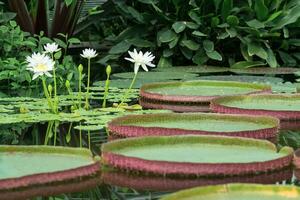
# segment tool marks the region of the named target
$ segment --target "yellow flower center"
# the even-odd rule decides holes
[[[47,71],[47,66],[44,64],[38,64],[36,67],[37,70],[40,71]]]

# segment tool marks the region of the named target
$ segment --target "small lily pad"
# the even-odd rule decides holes
[[[270,171],[290,166],[293,158],[293,148],[285,147],[278,152],[274,144],[264,140],[257,140],[245,138],[187,135],[186,136],[153,136],[122,139],[113,141],[102,145],[102,160],[103,164],[119,169],[167,176],[217,176],[250,174]]]
[[[251,199],[264,200],[286,200],[288,199],[295,200],[300,198],[300,189],[295,186],[288,186],[270,185],[248,184],[230,184],[228,185],[219,185],[215,186],[199,187],[182,191],[176,192],[161,199],[164,200],[188,200],[192,199],[203,200],[247,200]]]

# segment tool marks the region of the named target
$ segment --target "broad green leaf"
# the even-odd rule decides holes
[[[237,36],[237,32],[235,28],[231,27],[232,28],[227,28],[225,29],[228,34],[229,34],[230,38],[236,37]]]
[[[78,44],[82,42],[77,38],[71,38],[67,41],[71,44]]]
[[[193,57],[192,60],[195,64],[200,65],[201,65],[207,62],[209,58],[208,58],[206,54],[203,50],[204,49],[199,49]]]
[[[207,36],[207,35],[199,31],[193,31],[192,34],[196,36],[203,37]]]
[[[159,33],[158,38],[160,42],[164,43],[173,41],[176,37],[177,36],[175,32],[169,29],[167,29]]]
[[[230,13],[233,7],[233,0],[224,0],[222,6],[221,15],[223,20],[225,20]]]
[[[172,27],[176,33],[179,33],[185,30],[186,26],[186,22],[182,21],[178,21],[180,22],[175,22],[172,26]]]
[[[248,53],[247,46],[242,43],[241,42],[240,47],[243,58],[247,61],[251,61],[252,59],[252,58]]]
[[[181,52],[185,57],[187,59],[191,59],[193,55],[193,51],[185,47],[180,47]]]
[[[265,27],[264,23],[261,22],[255,19],[248,21],[245,23],[250,27],[257,29],[264,28]]]
[[[128,7],[128,10],[132,17],[136,19],[137,21],[141,23],[145,23],[143,16],[143,15],[140,14],[136,9],[132,7]]]
[[[165,58],[169,57],[173,55],[173,50],[171,49],[164,49],[163,53],[163,57],[165,57]]]
[[[146,48],[147,46],[147,48],[152,47],[154,47],[154,44],[151,42],[150,41],[138,38],[136,38],[128,40],[128,44],[129,43],[137,47],[142,47]]]
[[[157,67],[161,68],[172,67],[172,65],[171,61],[167,58],[161,57],[158,63]]]
[[[193,22],[186,22],[186,26],[190,29],[198,29],[199,27],[199,25]]]
[[[252,42],[248,43],[248,52],[250,56],[256,55],[261,58],[264,59],[268,58],[267,57],[267,53],[263,47],[258,44],[254,43],[255,42]]]
[[[191,19],[197,23],[197,24],[201,24],[201,18],[197,12],[196,10],[190,10],[192,11],[188,11],[190,12],[188,13]]]
[[[239,61],[241,62],[236,62],[235,64],[230,67],[233,68],[238,68],[236,69],[248,68],[252,67],[265,65],[265,63],[258,61]]]
[[[281,9],[280,11],[275,12],[269,16],[267,20],[266,19],[266,23],[269,22],[273,21],[275,19],[281,15],[282,13]]]
[[[275,30],[280,29],[289,24],[291,24],[295,22],[299,19],[300,15],[300,5],[298,5],[287,11],[288,13],[288,14],[276,22],[275,27],[273,29]]]
[[[74,0],[64,0],[65,4],[68,6],[72,4]]]
[[[206,51],[206,53],[208,57],[214,60],[222,61],[222,57],[221,54],[214,50],[215,51],[210,52]]]
[[[289,45],[296,46],[300,47],[300,39],[289,39],[288,41]]]
[[[175,39],[168,44],[168,45],[170,49],[174,48],[177,44],[179,39],[180,38],[176,35]]]
[[[181,44],[191,50],[195,51],[199,49],[200,45],[192,40],[183,40],[182,39]]]
[[[295,66],[297,63],[297,61],[291,56],[287,53],[282,51],[278,51],[281,59],[284,63],[286,65],[291,66]]]
[[[267,19],[268,15],[268,9],[264,3],[264,0],[255,0],[255,4],[254,8],[256,15],[258,19],[258,20],[263,21]]]
[[[123,41],[119,43],[112,47],[109,52],[111,54],[118,54],[123,53],[127,51],[128,51],[131,46],[131,44],[126,41]]]
[[[275,68],[277,67],[277,62],[276,57],[271,49],[267,49],[267,52],[268,56],[266,60],[270,67]]]
[[[214,43],[212,41],[208,40],[204,40],[203,42],[203,46],[206,52],[212,52],[214,49]]]

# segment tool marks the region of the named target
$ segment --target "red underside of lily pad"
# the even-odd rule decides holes
[[[284,168],[290,166],[293,159],[293,155],[289,155],[281,158],[269,161],[263,162],[241,163],[224,163],[220,164],[200,163],[195,163],[183,162],[177,163],[165,161],[160,161],[146,160],[138,158],[132,157],[128,157],[118,154],[108,152],[104,152],[102,155],[103,162],[108,165],[120,169],[142,172],[148,174],[153,174],[167,176],[230,176],[237,175],[254,174],[260,172],[268,172]]]

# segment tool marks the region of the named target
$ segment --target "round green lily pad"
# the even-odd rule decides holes
[[[284,79],[276,77],[257,76],[236,75],[217,75],[215,76],[202,76],[198,79],[205,80],[209,80],[226,81],[236,81],[241,82],[258,83],[269,83],[267,84],[274,83],[282,83]]]
[[[102,162],[106,165],[125,170],[140,171],[145,173],[156,174],[171,176],[201,176],[236,175],[249,174],[269,171],[282,168],[290,165],[293,157],[293,148],[285,147],[278,152],[274,144],[267,141],[244,138],[205,136],[186,135],[188,136],[153,136],[133,138],[113,141],[102,145]]]
[[[184,72],[197,73],[202,74],[217,73],[228,72],[232,69],[226,67],[208,66],[204,65],[206,66],[178,66],[162,68],[158,68],[156,69],[157,71],[166,72]]]
[[[183,135],[187,134],[210,135],[221,135],[245,137],[264,139],[276,137],[278,131],[279,121],[277,118],[267,117],[262,117],[239,115],[226,115],[202,113],[194,114],[159,113],[161,114],[158,114],[129,115],[113,119],[108,125],[108,129],[111,135],[119,137],[134,137],[154,135]]]
[[[140,92],[141,100],[140,102],[142,106],[146,108],[163,109],[169,109],[177,111],[203,111],[198,109],[194,110],[188,107],[197,104],[196,106],[203,106],[203,110],[208,110],[208,106],[211,100],[219,96],[223,96],[245,94],[266,92],[270,92],[271,90],[270,86],[263,85],[259,84],[249,83],[232,82],[228,81],[191,81],[181,82],[170,82],[147,84],[142,86]],[[183,105],[184,103],[183,107],[179,107]],[[183,109],[186,107],[188,109]]]
[[[0,190],[8,190],[47,184],[55,182],[68,181],[88,176],[90,176],[99,172],[99,161],[93,157],[90,151],[86,149],[61,147],[35,146],[0,146],[0,163],[1,161],[0,170]]]
[[[227,185],[219,185],[215,186],[199,187],[191,189],[180,191],[167,196],[161,199],[164,200],[190,200],[194,199],[201,200],[289,200],[295,199],[295,200],[300,198],[300,188],[293,186],[264,185],[254,184],[231,184]]]
[[[232,97],[221,97],[216,99],[211,102],[211,109],[216,112],[226,113],[243,114],[266,115],[274,116],[280,119],[285,120],[295,120],[300,119],[300,95],[294,94],[296,95],[284,95],[267,94],[263,95],[238,96]]]
[[[239,74],[254,74],[263,75],[268,74],[273,75],[292,74],[300,70],[297,68],[291,68],[285,67],[279,68],[261,67],[253,67],[253,68],[235,69],[230,69],[230,71]]]
[[[139,72],[137,76],[137,79],[142,79],[161,80],[173,80],[177,79],[181,80],[186,79],[191,79],[198,76],[199,75],[191,73],[173,72],[156,72],[153,71],[149,72]],[[111,78],[114,79],[121,79],[119,78],[126,79],[130,79],[132,80],[134,76],[134,73],[132,72],[126,72],[124,73],[117,73],[112,75]]]

